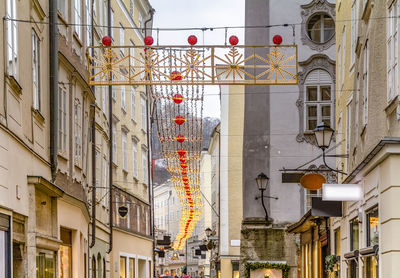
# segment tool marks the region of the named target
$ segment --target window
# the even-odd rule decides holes
[[[108,175],[109,169],[108,165],[107,160],[104,156],[103,159],[103,181],[101,191],[100,189],[101,195],[101,204],[102,202],[103,206],[107,206],[107,199],[108,199],[107,195],[107,191],[108,187],[107,188],[108,182]]]
[[[40,92],[41,88],[40,85],[40,52],[39,39],[34,30],[32,33],[32,64],[33,92],[33,108],[37,110],[40,110]]]
[[[86,22],[85,31],[86,29],[86,46],[92,45],[91,44],[91,8],[92,10],[91,0],[86,0],[85,3]]]
[[[130,4],[129,8],[130,14],[133,18],[134,14],[134,0],[130,0]]]
[[[64,0],[58,0],[57,5],[59,11],[64,19],[67,19],[68,17],[68,1]]]
[[[367,224],[366,231],[366,238],[367,246],[371,246],[378,245],[379,243],[379,220],[378,207],[375,207],[367,212],[366,215],[366,226]]]
[[[62,242],[60,246],[60,259],[61,277],[66,278],[72,278],[72,231],[70,230],[65,229],[61,228],[60,233],[60,238]]]
[[[147,150],[142,149],[142,171],[143,171],[142,175],[143,179],[142,182],[145,184],[149,183],[148,182],[148,163]]]
[[[139,13],[139,28],[143,28],[144,27],[143,24],[143,17],[140,11]]]
[[[387,94],[388,102],[392,100],[398,93],[398,84],[399,86],[398,77],[398,50],[399,52],[398,43],[398,17],[400,14],[399,7],[400,9],[400,0],[396,0],[390,7],[389,10],[389,14],[387,30],[387,80],[388,90]]]
[[[123,168],[126,172],[127,168],[127,136],[126,132],[122,131],[122,148],[123,164]]]
[[[59,152],[63,153],[66,152],[67,144],[67,94],[66,89],[60,86],[59,88],[58,101],[58,146]]]
[[[121,107],[124,112],[126,111],[126,101],[125,86],[121,86]]]
[[[126,257],[122,256],[120,258],[120,276],[118,277],[123,278],[127,278],[126,273]]]
[[[364,269],[364,276],[362,277],[369,278],[374,278],[378,277],[378,262],[375,256],[369,256],[365,258]]]
[[[136,101],[135,90],[133,86],[131,86],[131,119],[136,122]]]
[[[129,258],[129,278],[134,278],[135,276],[135,258]]]
[[[335,25],[334,21],[329,15],[325,14],[316,14],[310,18],[307,24],[307,31],[309,38],[313,41],[317,43],[324,43],[330,40],[334,35],[335,29]]]
[[[81,164],[82,154],[82,118],[81,116],[82,114],[80,101],[77,99],[75,99],[74,106],[74,135],[75,155],[75,163],[79,165]]]
[[[81,5],[81,1],[79,0],[75,0],[74,3],[74,24],[75,22],[74,30],[78,37],[79,38],[81,38],[81,32],[82,16]]]
[[[96,161],[95,159],[96,173],[96,187],[99,188],[100,186],[101,168],[101,161],[100,152],[97,150],[96,149],[95,155]],[[101,190],[98,190],[96,191],[98,196],[96,196],[98,199],[100,191]],[[94,199],[93,201],[95,201]]]
[[[150,225],[149,217],[149,213],[150,212],[146,211],[146,216],[145,214],[146,220],[146,235],[150,235],[150,227],[149,223]]]
[[[102,88],[101,86],[102,98],[102,109],[103,111],[106,115],[108,118],[108,104],[107,99],[108,101],[107,96],[107,89],[104,85]]]
[[[133,48],[134,44],[132,40],[130,40],[131,47],[129,49],[130,60],[130,64],[133,66],[135,63],[134,56],[135,58],[135,50],[134,46]]]
[[[358,278],[358,265],[356,261],[355,260],[351,260],[349,261],[348,272],[349,272],[348,275],[349,278]]]
[[[355,86],[355,96],[356,94],[355,103],[355,132],[356,130],[355,137],[355,142],[357,145],[359,135],[358,137],[359,118],[359,106],[360,100],[359,83],[359,74],[357,74]]]
[[[359,248],[359,225],[358,218],[356,218],[350,221],[350,249],[351,251],[358,250]]]
[[[341,68],[343,67],[342,62],[342,58],[341,60],[342,54],[341,55],[342,51],[341,45],[338,46],[337,55],[338,59],[337,60],[337,84],[339,88],[342,83]],[[338,91],[339,95],[341,95],[341,90]]]
[[[7,55],[8,63],[7,67],[9,75],[17,79],[18,71],[18,66],[17,62],[18,56],[18,49],[17,40],[18,36],[17,29],[17,21],[13,20],[6,20],[7,28]],[[17,19],[16,4],[16,0],[7,0],[6,5],[6,17],[12,19]]]
[[[133,168],[133,176],[136,178],[138,178],[138,163],[137,146],[136,142],[132,141],[132,152]]]
[[[142,95],[141,100],[141,121],[142,129],[145,133],[147,130],[147,111],[146,100]]]
[[[328,72],[321,70],[315,70],[308,74],[305,83],[305,108],[306,122],[305,126],[307,131],[311,131],[315,129],[318,123],[323,122],[327,124],[332,127],[333,125],[333,107],[332,84],[331,78]]]
[[[364,48],[364,56],[363,63],[364,61],[363,70],[363,74],[362,78],[363,82],[363,123],[364,127],[367,124],[368,118],[368,74],[369,62],[369,58],[368,41],[366,41]]]
[[[40,251],[36,253],[36,277],[39,278],[55,278],[55,259],[54,252],[48,251]],[[73,277],[71,276],[64,276],[67,277]],[[1,271],[0,274],[2,274]],[[60,248],[61,249],[62,245]],[[6,277],[8,276],[3,276]]]
[[[111,26],[111,38],[114,38],[114,12],[111,8],[111,14],[110,12],[111,16],[110,18]]]
[[[140,228],[140,213],[141,211],[140,206],[135,207],[137,208],[137,215],[136,213],[137,217],[137,230],[139,233],[141,229]]]
[[[354,0],[353,2],[352,9],[351,28],[351,64],[352,66],[355,61],[355,56],[356,48],[358,37],[358,16],[359,4],[358,4],[360,0]]]
[[[335,255],[340,256],[341,250],[341,245],[340,232],[340,228],[337,228],[334,232],[334,249]]]
[[[343,86],[345,77],[346,59],[346,29],[344,25],[342,33],[342,45],[341,60],[342,58],[341,65],[341,69],[340,67],[341,73],[341,81],[340,85]]]
[[[114,122],[113,121],[112,132],[112,151],[113,155],[112,160],[116,165],[117,162],[117,153],[116,136],[116,125],[115,127],[116,123]]]
[[[351,139],[352,123],[352,111],[351,102],[347,105],[346,110],[346,153],[350,153],[350,143]],[[350,163],[347,162],[348,167]],[[349,167],[348,168],[349,170]]]
[[[119,27],[120,37],[120,45],[124,45],[125,41],[125,31],[123,26],[120,22],[119,26],[120,28]]]

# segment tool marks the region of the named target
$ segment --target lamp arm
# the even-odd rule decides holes
[[[261,190],[261,199],[262,205],[264,209],[266,216],[266,220],[268,223],[268,213],[264,203],[264,190]]]
[[[328,164],[327,165],[326,158],[325,149],[323,149],[323,155],[322,153],[323,161],[324,165],[330,170],[341,174],[347,175],[348,174],[344,172],[336,169],[331,168]]]

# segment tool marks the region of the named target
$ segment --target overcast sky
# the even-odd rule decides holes
[[[156,11],[154,18],[154,28],[161,28],[174,27],[172,28],[199,27],[244,26],[244,0],[150,0],[151,4]],[[187,44],[187,37],[192,34],[198,36],[198,45],[206,44],[209,45],[221,45],[225,43],[225,30],[208,31],[204,32],[204,41],[202,31],[159,31],[159,45],[178,45]],[[204,116],[220,117],[219,96],[219,90],[218,86],[205,86]],[[243,29],[233,29],[228,31],[228,36],[235,35],[239,37],[239,44],[243,44]],[[156,32],[153,32],[153,36],[156,42]]]

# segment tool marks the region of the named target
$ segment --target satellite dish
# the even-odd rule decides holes
[[[308,173],[301,177],[300,182],[301,185],[305,188],[309,190],[318,190],[322,188],[322,184],[326,183],[327,182],[325,177],[322,175],[318,173]]]
[[[122,205],[118,207],[118,212],[120,216],[120,217],[125,218],[128,213],[128,207],[126,205]]]

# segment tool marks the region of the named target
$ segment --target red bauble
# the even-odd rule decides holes
[[[171,80],[177,81],[178,80],[182,80],[182,76],[180,72],[178,71],[173,71],[170,76]]]
[[[184,142],[186,138],[182,135],[180,134],[176,137],[176,141],[180,143]]]
[[[185,163],[181,163],[180,165],[183,169],[187,168],[188,165]]]
[[[186,176],[183,176],[182,179],[184,181],[188,181],[190,179]]]
[[[177,152],[180,157],[184,157],[186,155],[187,151],[184,149],[179,149]]]
[[[146,45],[152,45],[154,41],[152,36],[146,36],[144,39],[145,46]]]
[[[180,94],[175,94],[172,99],[173,99],[173,100],[176,104],[180,104],[183,100],[183,96]]]
[[[233,37],[232,35],[229,39],[229,43],[234,46],[235,45],[237,45],[239,41],[238,37],[233,35]]]
[[[186,170],[185,170],[181,171],[182,176],[183,175],[185,175],[189,172]]]
[[[186,162],[186,158],[185,157],[181,157],[180,160],[181,164],[182,163]]]
[[[112,43],[112,38],[109,36],[104,36],[102,39],[102,44],[105,46],[110,46]]]
[[[188,37],[188,43],[191,45],[195,45],[197,42],[197,37],[194,35],[192,35]]]
[[[183,118],[183,116],[178,115],[180,116],[176,116],[174,120],[176,124],[181,125],[184,123],[185,123],[186,120]]]
[[[276,45],[280,45],[282,42],[282,37],[279,35],[275,35],[273,38],[273,43]]]

